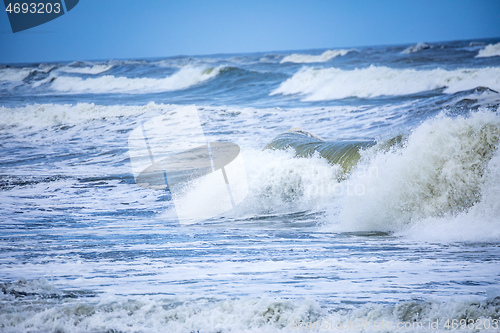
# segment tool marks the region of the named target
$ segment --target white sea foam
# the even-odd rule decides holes
[[[24,68],[2,68],[4,69],[0,69],[0,81],[7,81],[12,82],[21,81],[27,77],[33,70],[34,69]]]
[[[307,300],[299,305],[287,300],[267,298],[247,298],[232,300],[193,300],[150,298],[146,296],[130,298],[113,296],[100,297],[96,300],[80,299],[76,301],[69,300],[55,306],[50,300],[44,300],[43,296],[47,294],[45,289],[39,293],[41,297],[34,301],[30,301],[31,305],[25,308],[22,303],[15,301],[14,295],[19,295],[17,289],[20,284],[47,285],[46,281],[36,281],[23,281],[5,285],[7,291],[0,295],[0,300],[5,302],[0,315],[0,320],[3,332],[32,332],[36,331],[49,332],[57,331],[68,332],[191,332],[273,332],[285,328],[294,320],[317,319],[321,310],[317,303]],[[65,293],[54,288],[59,296]]]
[[[395,96],[413,94],[443,88],[445,93],[452,93],[472,89],[479,86],[487,87],[500,92],[500,67],[493,67],[472,69],[459,69],[450,71],[442,69],[425,70],[403,69],[373,66],[366,68],[347,71],[335,68],[318,69],[309,67],[304,67],[283,83],[275,90],[270,95],[280,94],[287,95],[297,94],[305,96],[303,101],[315,101],[339,99],[350,97],[370,98],[381,96]]]
[[[0,106],[0,112],[2,115],[0,122],[0,126],[12,126],[42,128],[50,127],[58,125],[72,125],[93,120],[107,120],[124,116],[135,116],[147,113],[152,114],[174,108],[170,105],[158,104],[152,102],[142,106],[135,106],[115,105],[111,106],[97,105],[90,103],[79,103],[75,105],[65,104],[36,104],[11,108]]]
[[[6,292],[0,294],[0,298],[4,303],[0,317],[3,332],[107,332],[275,332],[303,332],[341,331],[346,332],[434,332],[444,330],[447,323],[451,327],[452,320],[461,325],[460,319],[475,321],[473,327],[489,331],[494,327],[500,306],[497,290],[491,289],[487,297],[472,297],[442,300],[432,299],[424,301],[402,301],[388,305],[368,303],[358,306],[344,305],[340,308],[322,308],[315,300],[289,300],[277,298],[251,297],[236,299],[202,299],[156,298],[141,296],[132,298],[115,296],[85,298],[82,294],[76,299],[66,298],[64,302],[53,303],[49,296],[62,298],[69,293],[55,288],[45,281],[22,281],[2,285]],[[23,288],[31,284],[33,295],[19,294],[18,289],[21,284]],[[459,331],[471,332],[465,324]],[[40,294],[36,292],[36,286],[41,286]],[[51,289],[47,295],[47,288]]]
[[[408,54],[420,52],[420,51],[431,48],[431,45],[427,43],[421,42],[418,43],[409,47],[402,51],[402,54]]]
[[[366,160],[360,164],[378,170],[375,177],[359,177],[354,173],[352,178],[347,181],[352,186],[361,186],[366,190],[363,196],[346,196],[340,205],[340,212],[334,219],[337,223],[331,228],[341,230],[367,230],[394,231],[418,238],[444,240],[500,240],[500,206],[498,199],[500,192],[500,153],[498,149],[500,134],[500,118],[496,113],[480,111],[467,118],[462,117],[452,118],[442,115],[425,122],[412,133],[404,147],[391,150],[387,152],[376,152],[376,148],[365,153]]]
[[[245,167],[247,171],[249,188],[249,193],[246,199],[237,210],[236,214],[247,214],[286,213],[307,210],[325,209],[331,201],[333,196],[332,185],[337,184],[337,179],[342,170],[339,165],[331,166],[326,160],[318,156],[314,156],[308,159],[296,158],[293,151],[250,150],[245,152]]]
[[[339,56],[343,56],[350,52],[354,50],[339,49],[341,50],[328,50],[319,55],[299,54],[295,54],[289,55],[285,57],[281,60],[281,63],[291,62],[294,63],[306,63],[325,62]]]
[[[339,165],[332,166],[324,159],[318,156],[314,156],[310,158],[296,158],[293,151],[281,151],[247,149],[242,152],[248,185],[248,193],[244,200],[233,210],[223,213],[224,217],[241,219],[242,216],[252,217],[270,214],[286,214],[307,211],[325,210],[334,196],[332,188],[337,182],[338,175],[342,173]],[[203,193],[213,193],[213,185],[209,184],[196,187],[196,192]],[[209,203],[197,200],[198,210],[210,210]],[[196,196],[196,193],[191,193],[192,188],[184,189],[188,195]],[[171,213],[166,211],[167,216]]]
[[[485,57],[489,57],[500,56],[500,43],[496,43],[498,44],[491,44],[487,45],[484,49],[481,49],[476,57],[476,58]]]
[[[90,74],[99,74],[104,72],[107,71],[113,67],[112,65],[99,64],[88,67],[76,67],[66,66],[59,69],[61,71],[69,73]]]
[[[106,75],[101,77],[84,79],[77,77],[57,76],[52,78],[51,88],[57,91],[69,93],[125,93],[132,94],[161,92],[178,90],[187,88],[217,76],[224,67],[210,68],[204,68],[187,66],[182,68],[177,72],[170,76],[161,79],[151,78],[135,78],[117,77],[110,75]]]
[[[500,154],[498,150],[488,164],[485,175],[485,179],[480,186],[481,200],[475,204],[470,209],[455,216],[454,215],[441,217],[429,217],[411,225],[409,229],[399,232],[399,234],[416,239],[428,241],[479,241],[500,240],[500,234]]]

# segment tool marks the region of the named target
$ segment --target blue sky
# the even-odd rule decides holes
[[[500,37],[500,0],[351,0],[347,1],[327,0],[177,0],[81,0],[71,12],[40,26],[13,35],[5,12],[0,13],[0,63],[36,62],[82,60],[128,59],[185,55],[276,51],[392,44]]]

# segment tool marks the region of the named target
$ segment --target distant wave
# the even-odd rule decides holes
[[[427,43],[421,42],[419,43],[418,43],[409,47],[402,51],[402,54],[408,54],[420,52],[420,51],[431,48],[431,45]]]
[[[170,76],[161,79],[151,78],[137,78],[117,77],[110,75],[106,75],[101,77],[84,79],[77,77],[73,77],[61,76],[49,78],[44,82],[51,82],[51,88],[57,91],[71,93],[93,93],[97,94],[104,93],[127,93],[129,94],[171,91],[183,89],[193,86],[216,76],[217,76],[224,67],[210,68],[204,68],[187,66],[182,68],[177,72]]]
[[[484,49],[480,50],[476,58],[485,57],[489,57],[500,56],[500,43],[496,43],[498,44],[491,44],[487,45]]]
[[[104,72],[107,71],[113,67],[112,65],[110,65],[99,64],[89,67],[74,67],[68,66],[60,68],[59,70],[65,72],[69,73],[90,74],[99,74]]]
[[[325,62],[330,60],[338,56],[343,56],[354,50],[350,50],[341,49],[339,50],[328,50],[323,53],[319,55],[297,54],[288,55],[281,60],[281,63],[291,62],[294,63],[306,63]]]
[[[21,81],[29,75],[32,71],[31,69],[25,68],[4,68],[0,70],[0,81],[7,81],[12,82]]]
[[[452,93],[472,89],[479,86],[488,87],[496,91],[500,90],[500,67],[461,69],[449,71],[441,69],[427,70],[401,69],[394,69],[386,67],[371,66],[367,68],[346,71],[335,68],[317,69],[309,67],[304,67],[274,90],[271,95],[281,94],[286,95],[298,94],[305,96],[303,101],[316,101],[340,99],[350,97],[370,98],[381,96],[398,96],[411,94],[443,88],[445,93]]]
[[[25,79],[33,73],[36,72],[40,72],[47,73],[56,67],[53,66],[42,64],[35,68],[29,67],[16,68],[18,67],[8,67],[0,69],[0,81],[5,81],[14,82],[21,81]]]

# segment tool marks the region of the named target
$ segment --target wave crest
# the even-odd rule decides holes
[[[288,55],[281,60],[281,63],[291,62],[294,63],[306,63],[325,62],[339,56],[344,56],[348,53],[355,50],[348,49],[350,50],[343,49],[338,50],[328,50],[319,55],[297,54]]]
[[[84,79],[77,77],[72,77],[62,76],[49,78],[48,81],[51,82],[51,88],[59,92],[74,93],[92,93],[96,94],[109,93],[121,93],[136,94],[162,92],[185,89],[217,76],[224,67],[210,68],[204,68],[187,66],[182,68],[177,72],[170,76],[161,79],[151,78],[138,78],[116,77],[111,75],[107,75],[96,78],[90,78]]]
[[[61,71],[68,73],[89,74],[93,74],[93,75],[102,73],[106,71],[107,71],[113,67],[113,65],[97,64],[96,65],[90,66],[80,67],[66,66],[59,69]]]
[[[33,74],[38,72],[41,73],[47,73],[53,70],[57,66],[45,64],[40,64],[39,66],[34,68],[30,67],[10,67],[0,68],[0,81],[15,82],[19,82],[24,80]]]
[[[481,49],[476,57],[476,58],[485,57],[489,57],[500,56],[500,43],[496,43],[498,44],[491,44],[487,45],[484,49]]]

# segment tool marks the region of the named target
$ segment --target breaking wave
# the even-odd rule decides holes
[[[281,63],[291,62],[294,63],[306,63],[325,62],[339,56],[344,56],[348,53],[354,51],[352,50],[339,49],[341,50],[328,50],[319,55],[297,54],[288,55],[281,60]]]
[[[304,67],[274,90],[271,95],[281,94],[286,95],[300,94],[304,96],[303,101],[316,101],[340,99],[349,97],[370,98],[381,96],[398,96],[412,94],[439,89],[444,89],[445,94],[472,89],[479,86],[488,87],[496,91],[500,91],[500,67],[494,67],[474,69],[460,69],[448,71],[443,69],[425,70],[403,69],[396,69],[385,67],[371,66],[367,68],[350,70],[343,70],[335,68],[318,69],[309,67]]]
[[[77,77],[73,77],[61,76],[48,78],[46,82],[51,82],[51,88],[56,91],[68,93],[92,93],[96,94],[107,93],[120,93],[137,94],[161,92],[171,91],[185,89],[217,76],[224,67],[210,68],[204,68],[187,66],[182,68],[177,72],[170,76],[161,79],[151,78],[138,78],[116,77],[111,75],[107,75],[96,78],[88,78],[84,79]]]
[[[483,49],[479,51],[477,56],[476,57],[476,58],[485,57],[489,57],[500,56],[500,43],[496,43],[498,44],[490,44],[488,45]]]
[[[450,117],[443,114],[425,122],[411,133],[407,141],[388,150],[377,150],[378,145],[365,151],[359,166],[373,170],[369,177],[364,174],[355,172],[345,184],[355,188],[363,188],[362,195],[344,196],[340,207],[340,213],[333,219],[338,223],[330,226],[336,230],[382,231],[397,232],[417,238],[444,240],[500,240],[500,205],[498,201],[500,194],[500,153],[498,149],[500,137],[500,118],[496,112],[479,111],[468,117]]]
[[[249,192],[247,198],[229,215],[235,215],[238,219],[242,216],[259,216],[269,214],[286,214],[319,209],[325,210],[331,202],[332,198],[328,190],[331,185],[337,183],[342,174],[342,168],[338,165],[331,165],[323,158],[318,155],[314,155],[308,158],[296,158],[295,153],[291,151],[271,150],[253,150],[245,152],[244,157],[248,180]]]
[[[16,67],[6,67],[0,69],[0,81],[17,82],[22,81],[34,73],[38,72],[43,73],[48,73],[57,66],[53,66],[45,64],[40,64],[39,66],[34,68],[28,67],[24,67],[20,68]]]

